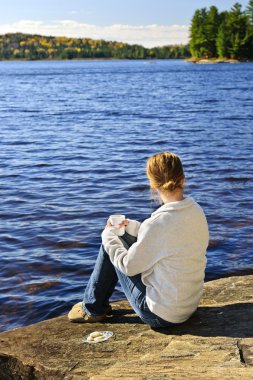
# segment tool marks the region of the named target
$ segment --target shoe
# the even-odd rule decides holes
[[[76,303],[75,305],[73,305],[72,309],[79,308],[77,307],[82,307],[82,302],[80,302]]]
[[[82,308],[82,302],[78,302],[80,303],[75,304],[72,308],[68,314],[68,318],[70,322],[83,323],[87,322],[89,323],[93,323],[98,322],[106,318],[106,316],[112,313],[112,309],[110,305],[109,306],[102,315],[94,316],[87,314]]]
[[[111,306],[112,305],[108,305],[108,306],[106,310],[106,315],[108,315],[108,316],[113,314],[113,310]],[[82,309],[82,306],[83,302],[79,302],[77,303],[71,307],[73,308],[71,309],[79,308],[81,307]]]

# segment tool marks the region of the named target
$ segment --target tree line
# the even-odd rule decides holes
[[[180,59],[192,57],[199,59],[203,58],[208,59],[235,59],[244,60],[253,59],[253,0],[250,0],[245,10],[243,10],[241,4],[237,3],[228,11],[219,12],[216,6],[212,6],[208,9],[204,8],[196,10],[191,21],[190,30],[190,42],[186,45],[169,45],[161,47],[155,47],[149,49],[137,44],[131,45],[126,43],[85,38],[75,38],[46,36],[18,33],[13,33],[0,35],[0,60],[38,60],[87,59]]]
[[[204,58],[237,59],[242,60],[253,59],[253,0],[250,0],[245,10],[242,10],[242,5],[238,3],[234,4],[230,11],[226,11],[219,13],[218,9],[214,6],[212,6],[208,9],[204,8],[196,10],[192,19],[190,29],[190,51],[192,56],[198,58]]]
[[[0,60],[43,60],[82,59],[171,59],[190,57],[189,45],[170,45],[161,47],[157,47],[149,49],[139,45],[131,45],[126,43],[92,39],[86,38],[78,38],[58,37],[35,35],[19,33],[0,35]]]

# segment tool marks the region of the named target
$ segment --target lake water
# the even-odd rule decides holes
[[[0,279],[1,330],[29,324],[66,313],[72,304],[80,300],[95,261],[100,242],[100,235],[109,214],[120,213],[142,221],[158,206],[151,201],[145,171],[146,158],[157,151],[168,150],[179,154],[184,164],[187,181],[186,193],[194,197],[204,209],[209,223],[211,240],[207,255],[208,259],[206,280],[232,275],[253,273],[252,237],[253,233],[252,169],[253,133],[253,63],[201,65],[171,60],[148,64],[144,61],[0,62],[0,135],[1,141],[0,158],[1,218]],[[121,290],[117,288],[113,299],[122,298]]]

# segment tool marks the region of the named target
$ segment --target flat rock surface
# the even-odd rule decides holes
[[[32,325],[12,330],[0,334],[0,380],[16,379],[35,380],[64,380],[137,379],[159,380],[163,379],[176,380],[202,379],[209,380],[215,379],[230,380],[236,379],[253,380],[253,276],[222,278],[206,283],[203,297],[199,309],[189,321],[174,328],[168,328],[160,330],[154,330],[143,324],[131,309],[126,301],[117,302],[112,304],[114,312],[112,317],[108,317],[103,323],[89,324],[77,324],[69,323],[66,315]],[[95,344],[88,344],[83,342],[82,337],[93,331],[112,331],[114,335],[107,341]]]

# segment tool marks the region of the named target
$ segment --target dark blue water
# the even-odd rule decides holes
[[[0,139],[1,240],[0,278],[1,330],[8,329],[66,313],[71,305],[82,297],[83,289],[93,267],[100,241],[100,235],[109,214],[122,213],[142,221],[154,210],[155,204],[151,202],[145,171],[146,158],[158,151],[169,150],[179,154],[183,161],[187,180],[186,193],[194,197],[204,208],[209,223],[211,240],[208,251],[207,280],[225,276],[253,273],[252,237],[253,233],[252,168],[253,134],[253,63],[208,65],[199,65],[178,61],[159,61],[149,65],[142,61],[78,61],[72,62],[0,62]],[[123,298],[119,287],[114,298]]]

